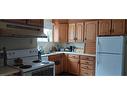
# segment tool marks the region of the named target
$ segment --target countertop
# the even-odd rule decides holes
[[[70,54],[83,55],[96,57],[96,55],[94,54],[80,53],[72,52],[54,52],[52,53],[40,55],[43,57],[43,56],[47,56],[59,54],[65,53],[63,54]]]
[[[0,67],[0,76],[5,76],[10,75],[16,73],[20,72],[19,71],[18,69],[8,66],[3,66],[5,67]]]

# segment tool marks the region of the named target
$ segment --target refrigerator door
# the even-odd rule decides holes
[[[109,54],[105,54],[97,53],[96,64],[96,70],[95,75],[98,76],[121,76],[123,71],[122,72],[123,68],[123,62],[122,55]]]
[[[107,53],[121,54],[123,53],[123,49],[124,37],[122,36],[116,36],[112,37],[97,37],[96,48],[96,52]]]

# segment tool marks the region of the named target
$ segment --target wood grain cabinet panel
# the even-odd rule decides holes
[[[83,37],[84,39],[84,27],[83,29],[84,25],[83,27],[83,22],[78,22],[74,23],[70,23],[69,25],[68,36],[68,42],[83,42],[84,41]]]
[[[62,24],[58,22],[54,22],[53,27],[53,41],[56,42],[67,42],[68,40],[68,24]]]
[[[74,24],[69,24],[68,37],[68,42],[75,42],[75,34],[76,36],[75,31],[76,31],[75,28],[76,30],[76,25]]]
[[[120,19],[116,20],[112,20],[112,26],[111,35],[124,35],[125,33],[125,20],[121,20]]]
[[[117,36],[121,35],[125,35],[126,33],[126,20],[122,19],[114,19],[110,20],[107,19],[103,20],[99,20],[99,36],[111,35],[109,36],[114,35],[119,35]]]
[[[99,20],[99,33],[100,37],[102,35],[110,35],[111,29],[111,20]]]
[[[27,22],[28,25],[39,26],[43,26],[43,19],[28,19]]]
[[[96,51],[96,37],[98,33],[98,21],[96,20],[94,21],[86,21],[85,24],[85,28],[84,26],[85,30],[84,36],[85,46],[85,53],[95,53]]]
[[[1,20],[4,21],[11,23],[20,24],[27,24],[27,20],[25,19],[7,19],[5,20]]]
[[[89,56],[80,56],[80,75],[85,76],[91,76],[95,75],[95,57]]]
[[[59,42],[67,42],[68,40],[68,24],[60,24],[59,29]]]
[[[76,23],[76,42],[83,42],[84,41],[83,37],[84,38],[83,34],[84,36],[83,23]]]
[[[69,53],[68,58],[68,69],[69,73],[76,75],[79,75],[79,55],[70,55]]]

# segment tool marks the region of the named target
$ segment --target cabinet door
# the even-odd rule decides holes
[[[98,33],[98,21],[88,21],[86,22],[85,23],[85,36],[84,34],[85,38],[85,53],[95,53],[96,51],[96,36]]]
[[[41,19],[29,19],[28,21],[27,19],[27,24],[35,26],[43,26],[43,20]]]
[[[7,20],[2,20],[10,23],[11,23],[24,24],[26,24],[26,21],[28,20],[24,19],[5,19]]]
[[[76,26],[76,42],[83,42],[83,23],[77,23]]]
[[[98,21],[86,21],[85,24],[85,33],[84,37],[85,35],[85,40],[91,42],[96,42],[96,37],[98,30]]]
[[[85,45],[85,53],[95,54],[96,52],[96,42],[86,42]]]
[[[69,69],[69,73],[76,75],[79,75],[79,59],[68,58],[70,59],[68,59]]]
[[[60,24],[59,27],[59,42],[67,42],[68,34],[67,36],[68,32],[68,24]]]
[[[121,19],[117,20],[112,20],[112,28],[111,35],[121,35],[125,34],[125,20],[119,20]]]
[[[69,24],[68,39],[68,41],[71,42],[75,42],[75,24]]]
[[[110,35],[111,27],[111,20],[99,20],[99,35]]]

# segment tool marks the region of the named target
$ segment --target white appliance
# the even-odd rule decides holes
[[[40,61],[40,59],[38,62],[38,51],[35,47],[34,49],[30,49],[18,50],[13,50],[7,51],[7,64],[16,68],[20,70],[21,71],[21,75],[28,76],[51,76],[55,75],[55,66],[54,62],[44,60]],[[23,60],[22,64],[24,65],[22,66],[16,66],[15,59],[16,59],[19,58]],[[26,68],[27,67],[29,68]]]
[[[98,76],[119,76],[126,75],[127,59],[127,55],[126,57],[127,51],[127,47],[126,49],[127,43],[127,37],[125,36],[108,36],[106,37],[97,37],[96,44],[96,68],[95,75]]]

